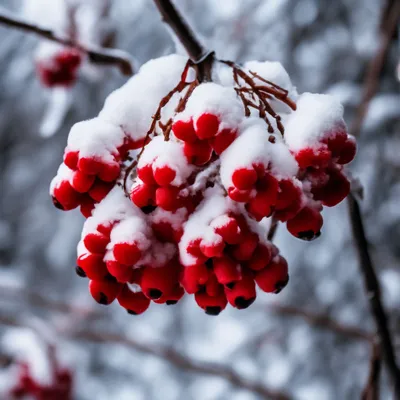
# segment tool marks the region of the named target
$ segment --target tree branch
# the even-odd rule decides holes
[[[278,304],[268,304],[267,309],[278,314],[297,317],[301,317],[311,324],[320,328],[327,329],[350,338],[358,339],[372,342],[374,335],[356,326],[346,325],[334,320],[325,314],[311,312],[311,311],[304,310],[294,306]]]
[[[198,68],[199,75],[198,78],[200,82],[212,80],[211,73],[213,63],[215,59],[215,53],[207,51],[196,37],[193,31],[175,7],[170,0],[153,0],[162,17],[162,19],[173,31],[184,47],[190,58]]]
[[[388,325],[388,319],[381,298],[381,294],[380,285],[376,275],[367,240],[359,204],[355,193],[351,192],[348,197],[348,205],[353,234],[358,254],[360,265],[360,269],[363,276],[365,289],[369,300],[371,312],[374,318],[379,338],[381,352],[394,388],[396,400],[400,398],[400,371],[396,361],[396,357]],[[355,119],[349,132],[355,136],[359,135],[371,100],[377,92],[379,85],[379,79],[386,59],[390,49],[391,40],[400,16],[400,2],[397,1],[393,2],[389,1],[387,7],[383,14],[383,24],[386,28],[382,31],[380,43],[376,52],[367,69],[362,99],[357,109]]]
[[[21,30],[25,32],[34,34],[42,38],[61,44],[65,46],[72,47],[86,54],[91,62],[95,64],[117,66],[123,75],[129,76],[133,75],[132,60],[128,53],[121,50],[113,49],[107,49],[96,46],[87,46],[77,42],[69,38],[59,36],[50,29],[42,28],[22,20],[18,17],[7,12],[7,15],[0,9],[0,24]]]
[[[166,361],[178,368],[191,372],[218,377],[227,381],[233,385],[241,389],[247,390],[259,396],[260,399],[286,400],[292,399],[288,395],[268,388],[259,382],[248,380],[232,369],[221,364],[196,360],[182,354],[170,347],[156,343],[146,343],[137,341],[129,338],[123,335],[107,332],[101,332],[91,329],[87,329],[79,331],[67,331],[63,329],[56,329],[57,333],[65,337],[78,340],[90,341],[98,343],[102,343],[124,345],[134,350],[144,353],[149,354]],[[19,326],[24,326],[23,323],[14,317],[8,316],[0,315],[0,323],[4,325]]]
[[[396,398],[400,398],[400,371],[397,365],[394,348],[392,342],[388,326],[388,320],[381,298],[381,294],[380,285],[376,275],[375,270],[369,251],[369,246],[367,241],[363,222],[360,209],[358,202],[353,193],[350,193],[348,197],[348,204],[353,234],[355,241],[360,263],[360,267],[364,280],[365,289],[369,300],[371,311],[375,321],[376,326],[384,361],[385,361],[390,377],[395,388]]]
[[[379,84],[379,78],[389,51],[393,35],[396,31],[396,27],[400,17],[400,1],[389,1],[387,8],[383,11],[382,26],[386,27],[382,30],[380,35],[381,39],[376,52],[369,64],[366,71],[362,99],[355,113],[356,115],[350,127],[349,132],[354,136],[359,136],[365,118],[369,107],[370,102],[377,92]]]

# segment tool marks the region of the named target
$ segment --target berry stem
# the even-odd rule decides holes
[[[162,17],[162,19],[173,31],[184,47],[193,63],[197,67],[198,73],[198,78],[200,82],[211,81],[212,79],[211,75],[212,67],[215,57],[215,53],[206,50],[197,38],[187,22],[175,7],[170,0],[153,0],[158,9]]]
[[[25,32],[34,34],[41,37],[68,47],[75,48],[88,56],[91,63],[102,65],[112,65],[118,67],[122,74],[129,76],[133,75],[133,68],[131,58],[129,54],[121,50],[115,49],[107,49],[91,45],[90,46],[84,45],[70,38],[57,35],[56,33],[49,29],[42,28],[28,22],[22,20],[18,17],[8,12],[6,14],[0,10],[0,24],[21,30]]]

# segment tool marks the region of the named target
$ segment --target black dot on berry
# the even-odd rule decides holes
[[[104,305],[108,305],[108,299],[106,295],[102,292],[99,293],[99,298],[98,303]]]
[[[299,232],[297,235],[298,238],[302,240],[309,241],[311,241],[315,239],[320,236],[320,232],[316,233],[314,231],[310,230],[307,231]]]
[[[137,315],[139,314],[135,312],[135,311],[127,309],[127,313],[131,315]]]
[[[210,269],[213,267],[213,263],[212,258],[209,258],[205,263],[206,267]]]
[[[255,300],[255,297],[247,299],[241,296],[240,296],[235,299],[235,306],[239,309],[245,309],[249,307]]]
[[[149,205],[147,206],[145,206],[141,208],[141,210],[145,215],[149,214],[154,211],[157,207],[158,206]]]
[[[217,306],[210,306],[205,308],[205,313],[208,315],[216,316],[219,315],[222,310],[221,311],[221,307]]]
[[[104,278],[107,282],[116,283],[117,283],[117,279],[112,275],[108,273]]]
[[[152,299],[158,299],[162,296],[162,292],[158,289],[156,289],[152,288],[154,289],[149,289],[148,294],[148,296]]]
[[[54,206],[59,209],[62,210],[64,210],[64,208],[58,200],[53,196],[52,197],[52,201]]]
[[[224,285],[229,289],[233,289],[233,286],[234,288],[236,282],[230,282]]]
[[[289,274],[286,279],[281,281],[276,282],[275,287],[275,289],[274,293],[276,294],[280,293],[285,286],[286,286],[289,281]]]
[[[76,265],[75,271],[78,276],[83,278],[87,277],[86,273],[85,272],[81,267],[77,266]]]
[[[178,301],[176,300],[167,300],[166,303],[166,305],[174,305],[178,303]]]

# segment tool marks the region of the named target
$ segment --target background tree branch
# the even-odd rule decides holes
[[[383,305],[380,286],[372,259],[361,213],[359,202],[355,193],[351,192],[348,197],[348,202],[349,214],[360,264],[360,270],[363,276],[364,284],[370,307],[376,326],[383,358],[395,391],[395,399],[400,398],[400,370],[397,364],[395,352],[390,333],[387,315]],[[394,33],[400,17],[400,1],[390,2],[389,0],[387,8],[383,12],[383,20],[382,25],[386,28],[381,30],[379,46],[367,69],[365,80],[363,93],[361,101],[356,111],[356,116],[350,129],[350,133],[355,136],[359,136],[365,118],[369,107],[370,102],[378,90],[381,72],[387,58]]]
[[[121,73],[127,76],[133,75],[133,71],[132,60],[129,54],[124,51],[116,49],[107,49],[91,45],[85,45],[68,38],[59,36],[51,30],[31,24],[8,12],[6,13],[0,7],[0,24],[26,32],[34,34],[40,37],[60,44],[68,47],[72,47],[82,52],[87,55],[91,63],[102,65],[117,66]]]

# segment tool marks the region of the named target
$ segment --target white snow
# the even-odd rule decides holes
[[[304,93],[300,95],[297,104],[297,110],[289,115],[287,118],[283,118],[283,122],[285,127],[285,141],[292,151],[298,151],[309,146],[314,146],[324,137],[333,133],[335,129],[340,129],[344,127],[343,112],[343,106],[333,96],[321,94]]]
[[[111,163],[115,161],[113,154],[118,154],[117,148],[123,144],[124,134],[122,129],[98,117],[77,123],[71,128],[68,139],[67,150],[72,151],[79,151],[80,157],[97,157],[102,159],[102,161]]]
[[[141,67],[138,73],[134,76],[124,85],[109,95],[106,100],[103,108],[99,114],[100,118],[122,128],[126,134],[134,140],[138,140],[145,137],[149,129],[152,122],[152,118],[158,107],[161,99],[169,93],[179,82],[187,60],[185,57],[176,55],[168,55],[148,62]],[[180,95],[176,94],[168,105],[163,111],[161,120],[164,124],[171,116],[171,111],[175,109]]]
[[[148,164],[152,164],[153,172],[158,168],[167,166],[174,170],[176,173],[175,179],[170,184],[174,186],[179,186],[185,183],[192,172],[194,171],[195,167],[187,162],[187,159],[183,152],[183,144],[173,140],[165,141],[163,136],[158,136],[153,139],[146,147],[138,163],[138,168],[141,168]]]
[[[125,219],[120,222],[114,226],[111,232],[111,240],[108,246],[109,249],[112,249],[115,244],[120,243],[128,243],[130,244],[135,243],[142,252],[148,249],[151,243],[151,231],[144,218],[140,218],[139,216],[133,216]]]
[[[192,117],[196,128],[197,119],[203,114],[208,113],[218,116],[220,121],[219,132],[220,132],[224,129],[236,129],[244,117],[244,110],[242,104],[233,88],[222,86],[218,84],[209,82],[211,83],[204,83],[195,88],[187,103],[185,110],[181,113],[177,115],[176,120],[188,121]]]
[[[266,123],[258,118],[250,118],[242,125],[240,135],[221,156],[221,167],[220,174],[223,185],[227,189],[233,186],[232,179],[232,175],[236,169],[250,167],[254,164],[258,163],[263,164],[266,168],[270,167],[270,172],[278,179],[292,177],[297,174],[298,166],[294,158],[283,141],[279,133],[274,135],[275,143],[271,143],[268,139],[270,135],[268,132]]]

